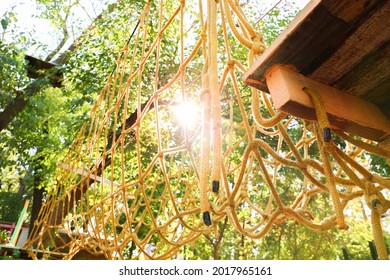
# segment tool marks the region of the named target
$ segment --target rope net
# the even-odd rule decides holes
[[[70,260],[82,250],[109,259],[172,259],[184,245],[192,243],[203,234],[212,234],[226,217],[235,230],[252,239],[262,238],[275,225],[290,219],[318,231],[324,231],[336,226],[346,230],[344,211],[350,201],[363,196],[371,210],[373,235],[379,255],[383,260],[387,257],[380,217],[390,206],[384,195],[390,188],[390,180],[371,172],[364,156],[368,152],[390,159],[390,152],[367,140],[340,132],[331,139],[323,136],[322,131],[328,127],[326,114],[318,94],[306,88],[315,105],[319,122],[308,122],[275,110],[268,94],[245,86],[239,78],[265,48],[262,35],[251,27],[237,1],[221,0],[195,3],[191,1],[161,1],[153,8],[148,2],[140,17],[133,38],[120,52],[116,69],[109,77],[90,114],[90,121],[83,126],[65,159],[59,163],[55,183],[40,213],[26,246],[33,258],[42,258],[42,252]],[[330,197],[335,210],[331,216],[324,218],[313,212],[312,205],[324,205]],[[294,172],[295,176],[287,189],[281,187],[286,181],[285,172]],[[176,46],[165,43],[175,33]]]

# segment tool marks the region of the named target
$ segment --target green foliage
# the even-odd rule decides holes
[[[10,11],[6,11],[5,14],[2,15],[1,24],[3,31],[2,33],[1,31],[2,42],[4,39],[4,37],[10,26],[11,23],[12,25],[12,22],[16,21],[16,17],[12,10]]]
[[[7,104],[15,95],[17,90],[21,89],[27,85],[28,81],[26,74],[27,74],[26,67],[26,63],[24,59],[24,51],[11,42],[11,44],[7,44],[1,41],[0,42],[0,105],[0,109],[4,108],[5,104]]]
[[[260,28],[264,34],[265,40],[266,45],[270,45],[274,40],[294,18],[299,11],[293,4],[286,1],[284,4],[275,8],[268,13],[260,23]]]
[[[11,192],[8,192],[0,191],[0,221],[14,222],[18,221],[19,216],[20,212],[23,207],[23,201],[19,194]]]
[[[382,157],[372,154],[371,156],[370,154],[370,166],[372,170],[382,176],[388,176],[390,173],[390,166],[388,162]]]
[[[5,31],[7,29],[8,25],[8,20],[6,19],[2,19],[1,22],[2,27]]]
[[[21,252],[21,251],[17,249],[13,251],[12,256],[12,257],[16,259],[20,258]]]
[[[2,244],[7,243],[8,239],[8,231],[6,230],[0,230],[0,244]]]

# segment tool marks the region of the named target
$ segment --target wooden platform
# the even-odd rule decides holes
[[[17,252],[18,256],[19,255],[17,259],[31,260],[31,258],[27,249],[10,245],[0,245],[0,256],[5,257],[13,257],[13,256],[17,250]],[[55,260],[59,260],[62,259],[64,255],[58,253],[50,252],[46,252],[39,250],[35,253],[38,259],[42,259],[44,255],[47,259]]]
[[[378,106],[385,115],[390,119],[390,0],[356,0],[352,1],[328,0],[314,0],[309,3],[256,62],[250,68],[244,75],[244,82],[263,91],[269,92],[265,74],[268,69],[275,64],[288,65],[305,76],[367,101]]]
[[[34,57],[27,55],[25,55],[25,60],[28,62],[27,67],[27,76],[34,79],[47,77],[48,75],[47,71],[51,71],[51,75],[49,75],[49,79],[52,86],[55,87],[62,87],[63,74],[62,71],[58,70],[54,70],[54,69],[56,65],[50,62],[44,61]]]

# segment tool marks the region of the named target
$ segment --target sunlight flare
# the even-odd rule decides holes
[[[175,106],[174,111],[175,119],[182,125],[187,127],[188,128],[193,128],[199,124],[200,118],[200,109],[198,105],[194,102],[192,101],[188,101],[186,102],[182,102]]]

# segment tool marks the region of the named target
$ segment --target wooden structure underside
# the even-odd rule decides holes
[[[264,91],[269,92],[266,80],[266,71],[275,64],[288,65],[307,77],[364,100],[377,105],[386,116],[390,119],[390,7],[390,0],[360,0],[350,1],[328,0],[316,0],[310,2],[289,25],[265,52],[250,68],[243,77],[245,83]]]

